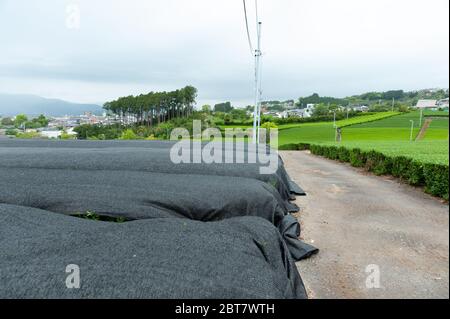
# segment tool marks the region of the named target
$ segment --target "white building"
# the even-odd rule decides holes
[[[295,109],[287,111],[288,118],[289,117],[294,116],[304,118],[308,118],[312,116],[312,111],[311,111],[307,109]]]
[[[315,110],[316,106],[315,104],[307,104],[307,106],[305,110],[305,116],[303,117],[311,117],[313,114]]]
[[[51,139],[57,139],[61,136],[62,132],[63,131],[57,130],[42,130],[40,133],[42,137],[45,137]]]
[[[434,109],[438,108],[437,101],[438,100],[431,100],[426,99],[422,100],[419,100],[416,106],[416,108],[421,109]]]
[[[447,99],[443,99],[437,102],[438,107],[443,108],[448,108],[449,106],[449,98],[445,98]]]
[[[41,136],[50,139],[59,139],[63,133],[65,131],[54,129],[44,129],[39,132]],[[65,132],[69,135],[76,136],[77,134],[78,133],[74,132],[74,128],[70,128]]]
[[[360,106],[358,106],[350,108],[354,111],[359,112],[367,112],[369,111],[369,107],[364,105]]]

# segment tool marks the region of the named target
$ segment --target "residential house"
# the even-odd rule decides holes
[[[437,102],[439,101],[435,100],[425,99],[423,100],[419,100],[416,106],[417,109],[437,109],[438,107]]]
[[[441,108],[445,108],[443,109],[447,108],[448,110],[449,106],[449,98],[447,98],[445,99],[439,100],[437,103],[438,107]]]

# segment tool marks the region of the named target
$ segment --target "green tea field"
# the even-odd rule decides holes
[[[321,144],[343,146],[347,148],[359,148],[363,150],[375,150],[390,156],[406,156],[423,162],[432,163],[448,164],[449,160],[448,151],[448,137],[449,131],[448,118],[433,118],[430,126],[426,132],[423,140],[415,142],[416,137],[420,130],[420,112],[411,112],[409,113],[387,117],[380,120],[348,126],[342,127],[342,136],[340,144],[335,142],[335,130],[331,122],[305,124],[294,128],[281,130],[279,134],[279,145],[302,143]],[[413,137],[413,142],[410,142],[412,120],[414,122]],[[423,124],[426,119],[422,119]]]
[[[412,123],[411,120],[414,123],[413,136],[414,139],[420,130],[419,124],[420,122],[420,116],[419,112],[413,112],[401,115],[400,115],[377,121],[350,126],[343,129],[342,136],[342,142],[359,141],[404,141],[409,142]]]

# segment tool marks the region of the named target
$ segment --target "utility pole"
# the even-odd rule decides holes
[[[411,143],[413,140],[413,136],[414,122],[413,120],[410,120],[411,124],[410,140]]]
[[[261,73],[262,75],[261,66],[262,53],[261,48],[261,34],[262,22],[258,22],[258,36],[257,53],[256,51],[257,59],[258,70],[257,72],[258,76],[257,81],[257,90],[258,112],[258,124],[257,131],[258,135],[257,137],[258,143],[260,142],[260,138],[261,116],[261,104],[262,92],[262,88]],[[268,133],[267,131],[266,134]]]
[[[257,47],[255,50],[255,106],[254,110],[253,133],[253,143],[255,144],[259,143],[259,130],[261,123],[261,69],[260,71],[261,65],[261,58],[262,54],[261,49],[261,32],[262,22],[259,21],[258,8],[257,0],[255,0],[256,12],[256,17],[257,39]]]
[[[335,142],[337,142],[337,132],[336,117],[336,110],[333,111],[334,115],[333,125],[335,132]]]
[[[423,111],[423,108],[421,108],[420,113],[420,121],[419,128],[423,127],[422,126]]]

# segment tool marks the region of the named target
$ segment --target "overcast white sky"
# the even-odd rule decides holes
[[[199,104],[230,100],[239,107],[253,102],[253,62],[246,39],[242,0],[0,0],[0,93],[27,93],[79,102],[102,102],[124,95],[144,93],[153,90],[171,90],[190,84],[199,88]],[[406,90],[449,86],[449,0],[259,0],[263,25],[263,99],[285,99],[318,93],[322,95],[345,96],[375,90],[402,89]],[[66,12],[73,13],[71,5],[77,5],[80,11],[79,29]],[[248,0],[251,27],[254,25],[254,0]]]

